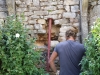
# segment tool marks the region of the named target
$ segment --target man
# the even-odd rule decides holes
[[[81,67],[79,64],[84,54],[85,50],[83,45],[75,41],[78,30],[76,27],[71,27],[70,29],[66,31],[66,41],[59,43],[55,48],[51,56],[49,61],[51,69],[52,69],[56,74],[57,70],[55,66],[54,61],[58,55],[60,62],[60,71],[59,75],[79,75]]]

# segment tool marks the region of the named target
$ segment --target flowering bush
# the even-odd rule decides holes
[[[11,17],[7,17],[7,18],[3,24],[3,25],[0,29],[0,75],[46,75],[44,69],[42,68],[37,68],[39,63],[40,63],[40,52],[38,52],[34,50],[36,46],[34,45],[35,39],[28,39],[27,31],[24,27],[23,23],[19,19],[14,17],[15,16],[9,16]]]
[[[82,66],[82,73],[79,75],[100,75],[100,17],[99,20],[98,18],[94,24],[95,25],[91,27],[91,30],[89,34],[87,39],[85,41],[86,52],[84,57],[83,58],[81,62]]]

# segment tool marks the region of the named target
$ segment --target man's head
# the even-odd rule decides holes
[[[73,38],[75,41],[78,31],[77,27],[73,26],[69,28],[66,32],[66,38],[67,40],[71,38]]]

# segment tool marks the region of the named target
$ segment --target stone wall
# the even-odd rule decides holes
[[[36,44],[41,45],[42,45],[47,42],[48,28],[47,19],[49,18],[53,18],[54,20],[54,24],[52,25],[51,34],[52,34],[51,39],[52,41],[51,42],[52,46],[56,46],[54,45],[61,41],[65,40],[65,31],[70,27],[73,25],[77,26],[78,28],[79,26],[79,21],[78,23],[79,15],[79,0],[16,0],[16,11],[18,15],[19,15],[24,12],[25,18],[24,22],[26,26],[26,28],[30,29],[29,33],[31,37],[37,37],[37,41]]]
[[[4,22],[5,17],[6,19],[7,14],[6,1],[7,0],[0,0],[0,26],[3,20]]]
[[[100,0],[89,0],[89,18],[88,16],[89,20],[89,27],[90,29],[90,25],[91,27],[95,21],[99,16],[100,18]]]

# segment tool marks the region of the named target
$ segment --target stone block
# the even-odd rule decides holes
[[[37,30],[33,30],[33,33],[38,33]]]
[[[79,23],[73,23],[73,26],[79,27]]]
[[[73,28],[70,26],[64,26],[60,28],[60,32],[63,33],[64,33],[68,30]]]
[[[58,10],[59,9],[63,9],[65,7],[62,5],[57,5]]]
[[[74,24],[70,23],[66,23],[68,24],[61,24],[62,27],[66,26],[70,26]]]
[[[45,9],[43,10],[56,10],[58,8],[55,6],[48,6],[43,8]]]
[[[55,47],[59,42],[57,41],[51,41],[51,47]]]
[[[65,2],[61,1],[58,1],[58,4],[63,4]]]
[[[28,23],[32,25],[36,23],[36,20],[29,20]]]
[[[49,15],[54,14],[54,15],[57,14],[61,14],[65,11],[63,10],[55,10],[48,13],[51,14]]]
[[[61,42],[66,40],[66,38],[64,37],[58,37],[58,41],[60,41]]]
[[[46,30],[42,29],[43,30],[38,30],[38,33],[43,34],[47,33],[46,32]]]
[[[64,0],[64,5],[75,5],[79,4],[79,0]]]
[[[20,0],[16,1],[16,4],[19,5],[22,3]],[[0,0],[0,4],[1,2],[1,0]]]
[[[94,2],[91,2],[92,7],[93,6],[97,5],[97,1],[92,1]]]
[[[70,23],[75,23],[79,22],[78,18],[70,18]]]
[[[44,19],[38,19],[38,23],[41,24],[46,24],[46,20]]]
[[[43,26],[42,25],[38,23],[39,24],[34,24],[34,29],[41,30],[43,29]]]
[[[28,9],[26,8],[22,8],[20,9],[24,12],[28,11]]]
[[[60,24],[60,25],[65,24],[66,24],[70,21],[67,19],[57,19],[59,20],[55,20],[54,23],[55,25]]]
[[[98,2],[98,4],[100,4],[100,0]]]
[[[48,15],[48,11],[34,11],[34,14],[37,15]]]
[[[26,4],[22,4],[18,6],[21,8],[27,8],[27,5]]]
[[[34,15],[30,16],[30,19],[33,20],[39,18],[40,18],[40,16]]]
[[[42,2],[41,1],[40,6],[48,6],[50,4],[47,2]]]
[[[8,10],[5,8],[0,7],[0,12],[3,12]]]
[[[47,0],[39,0],[42,1],[49,1]]]
[[[25,27],[28,29],[33,29],[33,25],[26,25]]]
[[[32,1],[33,0],[24,0],[25,4],[27,5],[31,5]]]
[[[40,7],[30,7],[30,10],[35,11],[40,10]]]
[[[58,14],[58,19],[61,19],[62,18],[62,14]]]
[[[33,0],[33,5],[35,6],[39,6],[40,2],[39,0]]]
[[[65,32],[63,33],[59,33],[60,38],[61,37],[65,37]]]
[[[76,13],[66,12],[64,12],[63,15],[64,18],[75,18],[76,17]]]
[[[68,5],[64,7],[67,12],[70,12],[70,6]]]
[[[44,16],[44,19],[53,18],[54,19],[58,19],[58,15],[47,15],[49,16]]]
[[[33,15],[33,12],[24,12],[24,15],[27,16]]]
[[[21,12],[21,8],[17,8],[16,10],[17,12]]]
[[[48,3],[51,5],[57,5],[57,1],[53,2]]]
[[[71,6],[71,12],[78,12],[79,10],[79,6],[77,5],[73,5],[75,6]]]
[[[7,14],[4,12],[0,12],[0,19],[3,19],[7,17]]]

